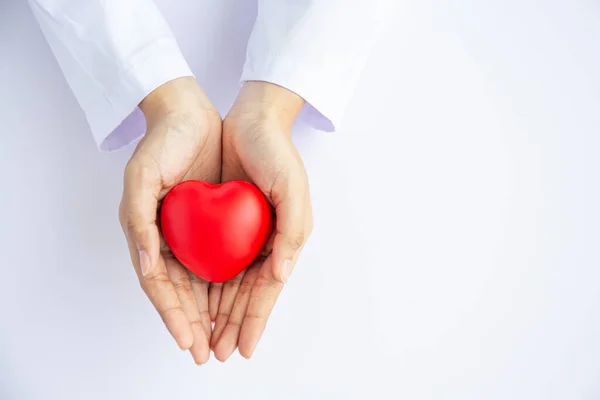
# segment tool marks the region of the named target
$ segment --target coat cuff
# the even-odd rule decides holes
[[[94,138],[100,150],[107,152],[117,150],[139,139],[145,132],[145,118],[138,106],[141,101],[156,88],[174,79],[193,75],[174,38],[164,38],[155,41],[133,56],[120,72],[120,78],[114,87],[92,102],[82,106],[91,129]]]
[[[346,102],[334,93],[324,93],[323,88],[318,85],[314,78],[320,74],[316,71],[312,72],[297,66],[294,68],[292,63],[284,59],[279,59],[275,62],[268,61],[261,65],[257,65],[251,62],[246,62],[241,78],[241,84],[250,81],[263,81],[276,84],[289,90],[303,98],[306,102],[298,117],[316,129],[327,132],[332,132],[336,130],[343,116],[343,110]],[[299,60],[295,60],[296,65]]]

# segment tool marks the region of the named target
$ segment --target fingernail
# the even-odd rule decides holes
[[[140,262],[141,272],[143,276],[146,276],[150,270],[151,266],[150,259],[147,252],[144,250],[140,250],[139,253],[139,258]]]
[[[292,271],[292,266],[293,268],[292,261],[290,260],[285,260],[283,263],[281,273],[281,277],[284,283],[286,283]]]

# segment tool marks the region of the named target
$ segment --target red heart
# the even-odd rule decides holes
[[[201,181],[185,181],[172,188],[163,200],[160,214],[162,235],[175,257],[187,268],[201,278],[211,282],[224,282],[236,276],[251,264],[260,253],[267,241],[272,229],[272,217],[270,204],[261,191],[254,185],[245,181],[238,180],[219,184],[213,184]]]

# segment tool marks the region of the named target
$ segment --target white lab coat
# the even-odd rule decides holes
[[[33,11],[79,103],[84,111],[94,137],[101,150],[109,151],[117,149],[139,138],[144,132],[144,121],[137,106],[146,95],[167,81],[180,77],[193,75],[169,26],[152,0],[117,0],[95,1],[65,0],[29,0]],[[370,49],[382,25],[384,0],[355,0],[351,2],[340,0],[316,1],[311,0],[287,1],[260,0],[258,7],[258,15],[247,48],[247,58],[240,81],[259,80],[275,83],[297,93],[308,102],[301,115],[317,129],[333,131],[339,123]],[[209,37],[196,40],[215,40]]]

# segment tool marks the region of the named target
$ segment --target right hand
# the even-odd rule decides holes
[[[247,358],[251,357],[264,330],[275,303],[297,260],[312,230],[313,221],[308,178],[304,166],[291,138],[292,126],[304,103],[304,99],[287,89],[267,82],[250,81],[245,83],[232,108],[223,121],[223,159],[222,182],[238,179],[251,181],[259,188],[270,202],[275,212],[275,224],[273,233],[263,252],[254,263],[236,277],[220,286],[213,284],[209,298],[209,310],[215,321],[211,344],[216,358],[221,361],[227,360],[237,347],[241,355]],[[212,296],[219,291],[221,296]]]
[[[142,288],[162,318],[168,330],[182,350],[189,349],[196,363],[203,364],[208,360],[210,353],[211,320],[208,311],[208,283],[197,277],[180,264],[164,244],[157,222],[159,204],[170,189],[182,181],[194,179],[216,183],[220,180],[221,166],[221,117],[194,78],[180,78],[169,82],[156,89],[140,103],[140,109],[144,112],[147,123],[147,133],[137,146],[125,169],[124,188],[119,215],[129,248],[131,259]]]

